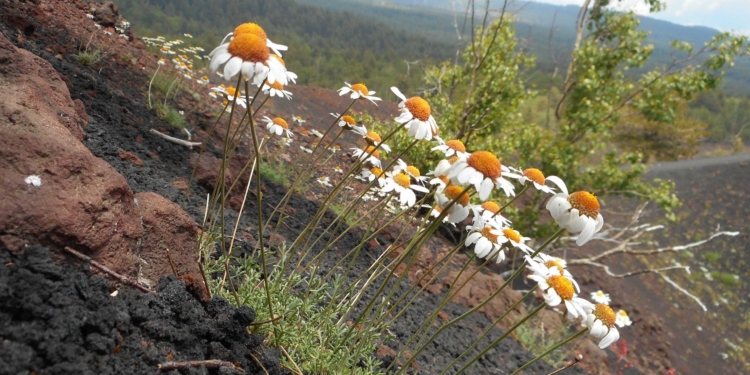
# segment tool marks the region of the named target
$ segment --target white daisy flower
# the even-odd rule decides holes
[[[268,116],[264,116],[264,121],[266,121],[266,126],[267,130],[272,133],[280,136],[283,134],[288,138],[292,138],[293,134],[289,129],[287,122],[283,119],[278,117],[273,119],[269,118]]]
[[[334,186],[330,183],[330,181],[329,177],[321,177],[317,179],[317,182],[323,186],[332,187]]]
[[[523,170],[511,167],[507,167],[514,173],[507,173],[506,176],[517,180],[522,184],[532,183],[536,189],[549,194],[555,194],[555,190],[552,188],[546,185],[546,181],[550,181],[559,187],[561,184],[565,185],[560,178],[556,176],[550,176],[545,178],[544,174],[538,169],[534,168],[530,168]]]
[[[303,146],[300,146],[300,149],[305,152],[310,154],[314,151],[311,149],[307,148]]]
[[[632,321],[625,310],[619,310],[616,314],[615,324],[619,327],[631,326],[632,322]]]
[[[453,156],[457,156],[463,159],[465,159],[469,156],[464,145],[461,141],[457,140],[451,140],[444,142],[440,137],[434,136],[438,141],[439,145],[431,149],[433,150],[442,152],[447,159]]]
[[[361,161],[370,163],[376,167],[380,167],[381,163],[379,158],[380,154],[379,151],[372,146],[368,146],[363,149],[357,148],[350,148],[353,152],[353,157],[357,158]]]
[[[597,198],[591,193],[584,191],[580,191],[569,194],[567,188],[561,179],[559,186],[561,192],[553,196],[546,204],[546,208],[559,226],[567,230],[572,234],[578,234],[576,242],[580,247],[590,240],[603,226],[603,218],[599,211],[600,205]]]
[[[356,127],[356,123],[355,119],[351,116],[347,115],[342,115],[338,113],[330,113],[330,115],[337,119],[338,119],[337,126],[346,128],[350,130],[354,129]]]
[[[272,84],[270,84],[266,81],[263,85],[262,89],[263,93],[272,97],[277,96],[281,98],[285,98],[291,100],[293,94],[291,92],[284,90],[284,86],[279,82],[277,81]],[[296,117],[294,122],[297,122]]]
[[[350,99],[357,99],[364,98],[370,100],[374,104],[378,104],[374,102],[382,99],[374,96],[373,95],[377,92],[373,91],[369,91],[365,85],[361,83],[351,85],[345,81],[346,87],[339,88],[339,95],[342,96],[350,93]]]
[[[471,232],[468,236],[465,243],[467,247],[474,244],[474,251],[477,257],[481,259],[497,257],[496,263],[501,263],[505,258],[505,253],[502,246],[509,240],[503,234],[502,229],[498,226],[496,222],[490,221],[486,222],[480,219],[466,228]]]
[[[360,176],[362,180],[367,182],[371,182],[377,178],[378,186],[383,187],[386,178],[385,174],[381,168],[377,167],[373,167],[369,169],[362,169]]]
[[[303,117],[299,116],[293,116],[293,118],[294,122],[301,126],[302,124],[306,122],[307,121],[301,118]]]
[[[399,201],[401,205],[405,205],[411,208],[416,202],[416,196],[415,191],[427,193],[427,189],[419,185],[411,184],[411,179],[408,174],[401,172],[397,172],[393,174],[388,173],[388,176],[385,180],[382,191],[387,193],[393,191],[399,193]]]
[[[312,129],[311,132],[314,135],[319,138],[323,138],[324,134],[315,129]]]
[[[281,146],[287,147],[291,145],[294,139],[290,138],[283,137],[278,141]]]
[[[549,256],[543,253],[538,253],[535,258],[532,258],[528,255],[524,257],[527,263],[527,268],[535,274],[545,277],[552,275],[561,275],[569,280],[575,286],[576,293],[580,293],[580,289],[579,285],[572,275],[565,267],[565,262],[558,258]]]
[[[524,237],[517,231],[511,228],[503,228],[503,234],[508,240],[507,245],[514,247],[528,254],[533,253],[533,249],[532,249],[525,243],[531,239],[528,237]]]
[[[355,127],[351,130],[363,137],[368,144],[377,147],[381,149],[386,153],[390,153],[391,151],[390,147],[385,144],[381,144],[382,140],[380,136],[377,132],[373,131],[369,131],[363,126],[361,127]]]
[[[589,333],[594,336],[601,339],[598,345],[601,349],[605,349],[620,338],[619,332],[615,326],[616,320],[616,315],[612,308],[603,304],[598,304],[594,305],[589,302],[589,305],[584,307],[585,311],[586,311],[584,323],[589,329]]]
[[[419,140],[424,139],[429,141],[438,134],[438,127],[434,118],[431,114],[431,107],[427,101],[420,97],[413,97],[408,99],[401,93],[399,89],[395,87],[391,87],[392,92],[403,101],[398,105],[402,113],[395,121],[401,124],[405,124],[409,136],[414,137]]]
[[[553,273],[545,277],[535,272],[527,277],[537,282],[540,289],[544,294],[545,301],[549,307],[557,306],[564,302],[568,313],[568,318],[572,320],[580,316],[586,316],[586,308],[593,305],[587,300],[577,297],[574,285],[569,279],[564,276]]]
[[[187,33],[182,34],[186,37],[190,38],[194,38],[193,37],[192,35],[188,33]]]
[[[408,174],[414,180],[422,185],[426,182],[428,178],[425,176],[421,176],[421,174],[419,170],[416,166],[412,165],[408,165],[404,170],[404,172]]]
[[[343,169],[339,166],[336,166],[333,168],[334,172],[339,173],[344,173]]]
[[[484,201],[487,199],[494,188],[502,189],[508,197],[515,195],[513,185],[508,181],[502,178],[502,174],[508,169],[502,166],[498,158],[492,153],[485,151],[477,151],[470,154],[466,160],[460,159],[453,163],[450,169],[448,176],[454,183],[461,184],[470,184],[474,186],[479,195],[480,200]]]
[[[480,216],[483,220],[487,221],[491,220],[496,222],[502,227],[510,227],[511,221],[506,218],[500,214],[501,207],[494,202],[490,201],[486,201],[481,204],[482,205],[472,206],[472,208],[475,218]]]
[[[227,111],[231,112],[232,107],[231,104],[236,95],[236,104],[244,108],[247,108],[247,104],[246,99],[241,92],[238,92],[232,87],[217,86],[210,89],[213,92],[223,95],[224,100],[223,100],[222,104],[227,107]]]
[[[159,59],[157,63],[160,66],[165,66],[166,63],[164,59]]]
[[[468,194],[464,192],[464,188],[457,185],[450,185],[445,187],[442,191],[435,194],[435,198],[439,206],[444,210],[447,208],[447,212],[450,216],[450,222],[455,223],[461,222],[468,217],[470,210],[470,198]],[[448,208],[446,207],[454,200],[456,200],[456,202]]]
[[[226,35],[221,42],[222,46],[229,37],[231,41],[235,37],[242,34],[249,33],[255,34],[265,40],[266,46],[272,50],[276,54],[280,56],[282,55],[280,51],[285,51],[289,48],[286,46],[274,43],[268,39],[266,34],[264,30],[258,24],[252,23],[245,23],[236,27],[234,31]]]
[[[224,64],[223,79],[228,80],[240,73],[247,79],[253,79],[253,84],[260,86],[266,79],[270,84],[279,81],[283,86],[288,83],[285,66],[276,58],[272,56],[268,49],[266,35],[262,28],[256,24],[244,24],[237,27],[230,42],[221,44],[208,55],[212,57],[209,66],[211,71],[216,71]]]
[[[609,305],[611,301],[609,294],[605,293],[601,290],[597,290],[599,291],[592,292],[590,293],[591,299],[595,302],[600,304]]]

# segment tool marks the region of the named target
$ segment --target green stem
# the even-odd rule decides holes
[[[502,341],[506,337],[521,325],[548,305],[546,303],[542,303],[536,308],[515,324],[511,327],[502,335],[497,339],[489,345],[481,352],[470,361],[461,368],[455,375],[461,374],[465,370],[476,362],[488,352]],[[529,363],[525,365],[522,369],[529,365],[538,359],[538,358]],[[519,371],[517,370],[514,374]]]
[[[570,336],[561,342],[552,346],[543,353],[513,372],[511,375],[515,375],[517,374],[542,358],[549,354],[553,351],[586,333],[588,329],[586,328],[581,330]]]

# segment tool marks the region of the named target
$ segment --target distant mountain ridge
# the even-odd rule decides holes
[[[457,30],[463,28],[464,14],[467,0],[298,0],[299,2],[334,10],[350,12],[381,22],[391,27],[407,31],[437,41],[454,45],[458,45]],[[537,2],[517,2],[507,11],[517,17],[516,34],[524,41],[523,46],[537,57],[537,69],[543,72],[551,72],[554,68],[550,54],[550,50],[554,53],[558,68],[566,68],[575,39],[575,23],[580,7],[574,5],[562,6]],[[715,35],[721,31],[708,27],[702,26],[685,26],[641,15],[641,29],[649,32],[648,41],[654,44],[655,49],[651,58],[645,69],[652,69],[658,65],[668,64],[672,59],[670,45],[672,41],[677,40],[691,43],[697,51]],[[750,96],[750,59],[739,59],[735,66],[727,72],[723,89],[731,95]],[[499,0],[492,0],[490,9],[499,9],[503,2]],[[549,33],[554,24],[555,31],[552,38],[552,49],[549,45]]]

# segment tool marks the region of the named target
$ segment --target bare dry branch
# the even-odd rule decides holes
[[[152,294],[157,296],[157,293],[138,283],[124,276],[117,273],[105,266],[95,261],[90,257],[79,252],[69,247],[65,246],[63,250],[68,253],[83,261],[88,263],[99,270],[113,277],[119,281],[125,284],[129,285],[138,289],[144,292]]]
[[[172,361],[163,363],[158,365],[159,371],[168,371],[189,368],[203,367],[208,368],[213,368],[230,367],[241,372],[245,371],[237,365],[231,362],[218,360],[198,360],[196,361],[174,362]]]
[[[192,148],[194,146],[200,146],[203,144],[200,142],[191,142],[172,137],[162,133],[154,129],[150,129],[149,132],[167,140],[168,141],[177,144]]]

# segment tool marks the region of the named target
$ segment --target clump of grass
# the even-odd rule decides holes
[[[723,284],[727,286],[734,287],[741,285],[740,278],[736,275],[726,272],[712,271],[711,274],[713,278],[719,280]]]
[[[344,288],[346,281],[343,276],[336,276],[326,283],[314,268],[308,274],[284,272],[292,258],[283,243],[277,254],[277,263],[268,270],[268,283],[274,315],[270,317],[268,309],[256,308],[256,322],[249,326],[253,333],[267,336],[269,346],[282,348],[290,355],[281,360],[285,367],[298,369],[305,374],[347,373],[352,374],[384,374],[374,353],[382,339],[381,335],[382,325],[363,324],[356,347],[335,351],[336,347],[344,343],[349,325],[339,319],[350,306],[331,301],[331,295]],[[230,275],[237,283],[236,295],[218,278],[209,278],[212,295],[219,295],[231,300],[237,299],[241,304],[258,307],[266,305],[267,294],[262,285],[263,274],[260,259],[256,257],[233,258],[234,266],[230,267]],[[226,257],[215,258],[210,251],[204,251],[204,269],[209,274],[224,274]]]
[[[549,331],[547,331],[543,325],[542,319],[538,316],[533,319],[528,320],[513,331],[513,335],[524,348],[536,355],[543,353],[550,344],[560,342],[566,338],[569,334],[569,330],[565,326]],[[569,358],[569,351],[563,347],[556,350],[544,357],[544,361],[554,367],[561,367],[565,365],[565,360]]]
[[[711,263],[715,263],[719,261],[721,259],[722,255],[720,253],[714,252],[709,252],[711,251],[703,253],[703,257],[704,259]]]
[[[85,50],[79,52],[76,56],[76,60],[81,64],[88,67],[98,62],[102,59],[102,54],[100,50],[96,50],[92,52],[87,51],[89,50]]]
[[[275,183],[288,187],[290,183],[291,177],[294,171],[291,165],[279,161],[272,158],[268,158],[270,159],[260,164],[260,171],[262,176]]]
[[[187,124],[182,114],[168,104],[157,102],[154,105],[154,110],[155,108],[158,117],[169,124],[179,129],[184,129]]]

